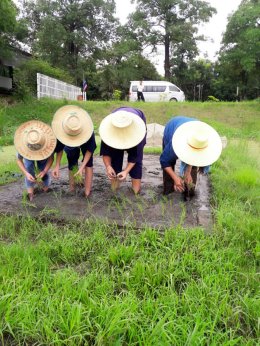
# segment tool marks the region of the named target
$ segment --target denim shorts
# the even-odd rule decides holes
[[[35,164],[36,164],[39,171],[39,172],[43,171],[46,165],[48,159],[36,161],[30,160],[23,158],[23,161],[26,171],[29,172],[34,178],[36,174],[35,173],[36,168]],[[46,173],[42,179],[44,186],[47,187],[50,185],[51,181],[49,173]],[[30,181],[26,178],[25,179],[25,184],[27,188],[34,187],[35,183]]]

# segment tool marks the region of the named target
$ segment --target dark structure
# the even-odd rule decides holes
[[[17,48],[11,47],[9,53],[10,54],[3,54],[3,56],[0,52],[0,93],[8,93],[12,92],[13,86],[13,78],[14,68],[19,66],[20,65],[25,61],[31,58],[31,54]]]

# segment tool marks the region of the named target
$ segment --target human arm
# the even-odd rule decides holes
[[[36,180],[26,169],[23,162],[23,159],[18,156],[17,160],[17,164],[20,169],[27,179],[31,182],[35,182]]]
[[[191,165],[187,165],[187,166],[184,173],[184,182],[189,185],[190,184],[194,183],[193,182],[193,180],[191,174],[192,167]]]
[[[85,168],[90,158],[91,158],[92,152],[91,152],[87,150],[84,156],[83,162],[82,162],[80,167],[76,173],[75,172],[74,176],[80,175],[81,177],[83,173],[83,171]]]
[[[176,191],[180,192],[184,191],[184,183],[182,179],[176,174],[172,168],[173,167],[167,167],[163,168],[168,175],[172,178],[174,185],[175,192]]]
[[[173,181],[175,191],[179,191],[180,192],[184,190],[184,183],[182,179],[175,173],[173,167],[172,169],[172,164],[175,163],[178,158],[173,150],[171,142],[168,142],[165,146],[162,153],[160,157],[160,161],[162,169],[170,176]]]
[[[128,163],[125,169],[121,171],[121,172],[117,174],[118,179],[121,181],[125,180],[128,174],[135,165],[136,164],[132,162],[128,162]]]
[[[60,168],[60,163],[62,158],[63,152],[63,150],[62,150],[58,152],[57,151],[56,157],[56,161],[54,169],[52,170],[52,174],[53,178],[54,178],[58,179],[60,176],[59,172]]]
[[[47,173],[52,165],[54,158],[52,154],[48,159],[44,168],[40,173],[36,175],[37,180],[38,179],[40,178],[42,179]]]
[[[111,157],[107,155],[103,155],[103,160],[106,170],[107,175],[110,180],[115,179],[116,177],[116,173],[111,165]]]

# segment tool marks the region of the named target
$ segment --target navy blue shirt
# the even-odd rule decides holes
[[[143,147],[145,146],[146,142],[146,133],[145,136],[141,142],[139,144],[132,148],[127,149],[126,151],[128,154],[128,162],[133,163],[142,162],[143,156]],[[103,156],[108,156],[116,160],[117,157],[121,157],[122,153],[126,150],[120,149],[116,149],[109,146],[102,141],[101,142],[100,155]],[[126,111],[135,114],[141,118],[144,122],[146,125],[146,119],[144,114],[141,110],[129,107],[122,107],[115,109],[112,113],[116,112],[120,110]]]
[[[197,119],[183,116],[177,116],[173,118],[166,124],[164,131],[163,140],[163,151],[160,157],[160,163],[162,168],[171,167],[172,163],[174,163],[178,158],[175,153],[172,144],[172,138],[175,132],[179,126],[187,122],[194,121],[198,120]]]
[[[93,132],[89,140],[84,143],[81,145],[79,147],[82,151],[82,152],[86,153],[87,150],[93,154],[96,148],[96,144],[94,132]],[[64,146],[66,153],[68,150],[72,150],[76,148],[74,147],[66,146]]]
[[[66,146],[57,139],[57,143],[55,148],[54,153],[58,153],[62,151],[64,148]]]

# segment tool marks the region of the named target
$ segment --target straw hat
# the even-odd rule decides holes
[[[73,147],[77,147],[81,145],[89,140],[93,132],[94,127],[91,119],[88,113],[83,109],[77,106],[71,105],[67,105],[58,109],[54,115],[52,123],[52,128],[58,140],[65,145]]]
[[[139,116],[127,111],[119,110],[105,117],[102,121],[100,125],[99,132],[102,141],[113,148],[125,150],[133,147],[137,145],[142,141],[145,136],[146,132],[146,126],[143,120]]]
[[[222,144],[220,136],[218,134],[212,127],[205,123],[200,121],[191,121],[185,123],[178,127],[174,134],[172,139],[172,143],[173,149],[179,159],[187,164],[198,167],[202,167],[210,165],[216,161],[219,157],[221,153],[222,149]]]
[[[16,149],[20,155],[27,159],[32,160],[42,160],[48,158],[53,152],[56,146],[57,141],[55,136],[50,126],[40,121],[36,120],[32,120],[22,124],[16,131],[14,137],[14,144]]]

